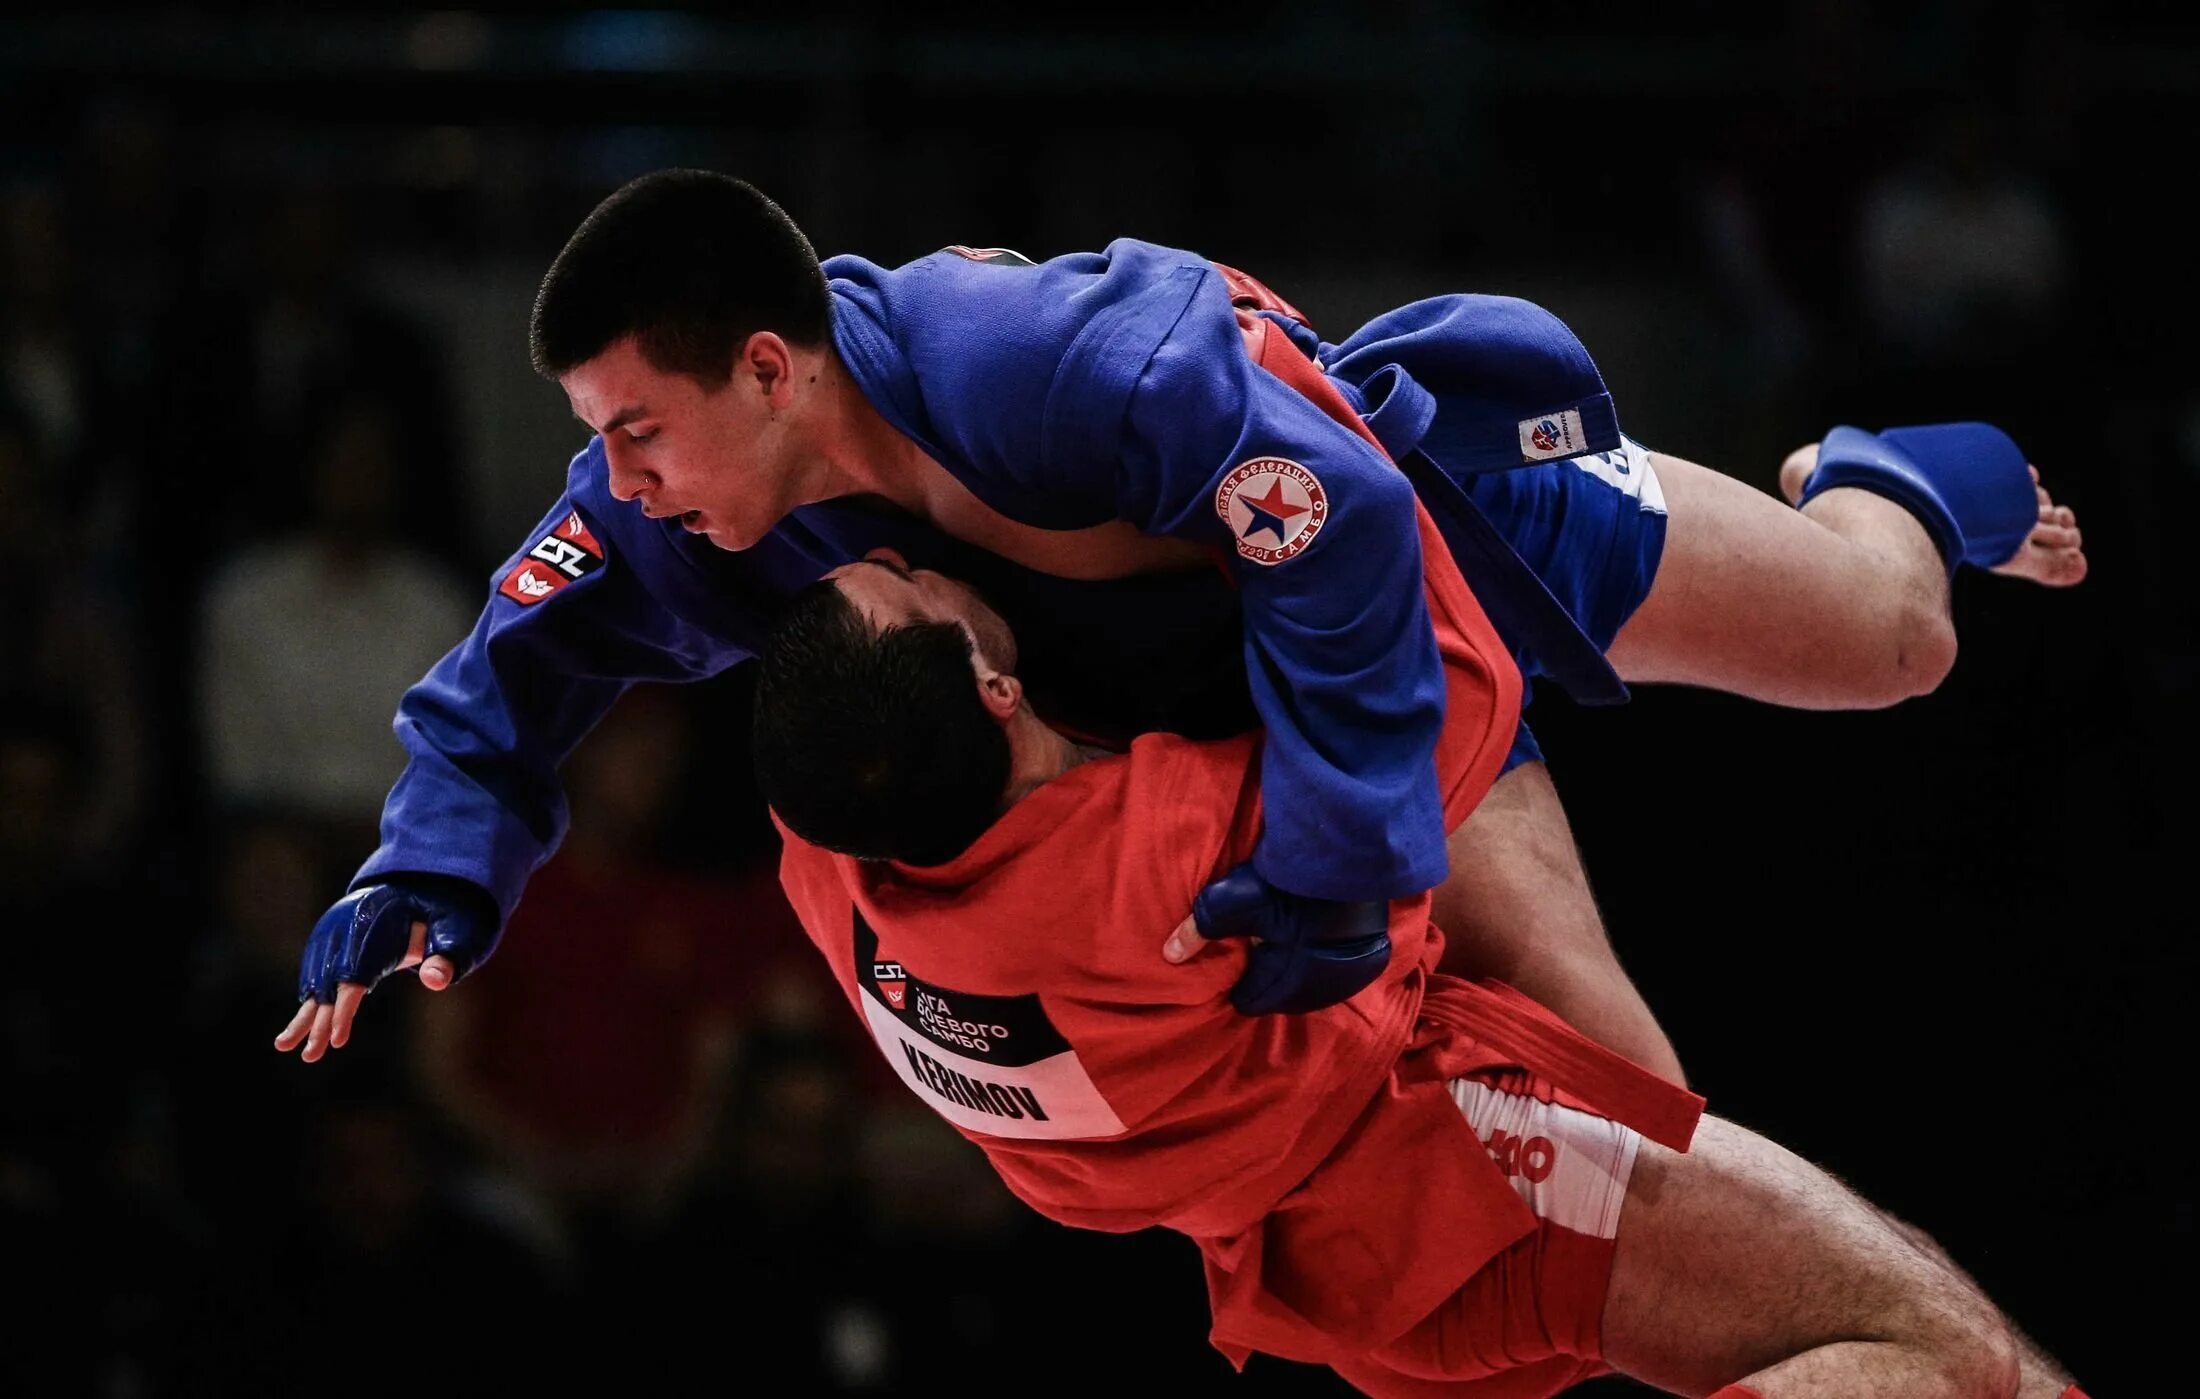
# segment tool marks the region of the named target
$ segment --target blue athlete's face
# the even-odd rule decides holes
[[[576,417],[603,439],[612,494],[654,518],[678,517],[685,528],[730,551],[750,548],[792,510],[823,495],[794,429],[795,352],[768,331],[750,337],[726,383],[712,388],[687,375],[656,369],[628,336],[559,378]]]

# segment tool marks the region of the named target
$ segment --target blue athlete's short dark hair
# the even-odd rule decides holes
[[[536,371],[553,379],[587,361],[627,335],[634,335],[646,360],[659,371],[683,373],[714,387],[729,378],[734,350],[753,332],[769,329],[795,345],[820,346],[829,336],[829,292],[814,249],[797,225],[776,203],[743,181],[713,172],[672,168],[639,177],[609,195],[586,217],[551,265],[538,291],[530,324],[530,351]]]

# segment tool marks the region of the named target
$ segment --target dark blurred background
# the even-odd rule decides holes
[[[1618,945],[1714,1109],[1771,1133],[1933,1234],[2098,1395],[2180,1393],[2194,1226],[2189,1110],[2196,611],[2186,517],[2200,485],[2199,303],[2183,200],[2200,125],[2200,40],[2141,6],[2038,3],[1265,7],[1256,18],[1142,1],[1012,23],[998,10],[831,3],[751,20],[663,12],[69,13],[11,20],[0,46],[0,372],[0,909],[25,950],[0,973],[0,1252],[21,1291],[0,1317],[0,1393],[108,1396],[439,1393],[532,1382],[809,1393],[1343,1392],[1325,1372],[1257,1358],[1241,1379],[1210,1349],[1196,1253],[1171,1235],[1078,1235],[1035,1219],[877,1063],[775,890],[772,840],[745,770],[746,676],[632,694],[568,766],[575,825],[484,974],[432,1000],[405,978],[371,1000],[352,1046],[314,1067],[274,1053],[305,932],[363,858],[401,755],[387,728],[399,692],[460,636],[583,441],[558,391],[527,369],[525,315],[540,272],[587,209],[628,176],[673,163],[737,172],[779,198],[820,246],[894,264],[958,241],[1048,256],[1129,235],[1199,249],[1276,285],[1333,338],[1388,305],[1455,289],[1526,295],[1558,312],[1592,348],[1632,435],[1771,490],[1780,456],[1831,426],[1981,417],[2009,428],[2084,526],[2093,576],[2067,594],[1966,572],[1955,597],[1964,655],[1940,692],[1884,713],[1810,716],[1674,690],[1595,712],[1544,694],[1533,711]]]

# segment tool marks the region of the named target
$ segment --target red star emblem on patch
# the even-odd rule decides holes
[[[1312,506],[1291,503],[1285,496],[1281,479],[1272,479],[1266,497],[1244,496],[1247,503],[1268,514],[1287,520],[1310,511]]]
[[[1215,511],[1234,537],[1239,557],[1260,565],[1275,565],[1297,556],[1311,546],[1328,518],[1329,502],[1320,481],[1302,465],[1279,457],[1256,457],[1238,465],[1221,480],[1215,496]]]

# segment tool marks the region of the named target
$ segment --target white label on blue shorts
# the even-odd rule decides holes
[[[1574,408],[1521,420],[1518,424],[1520,449],[1524,460],[1532,462],[1570,458],[1581,454],[1587,444],[1580,412]]]

